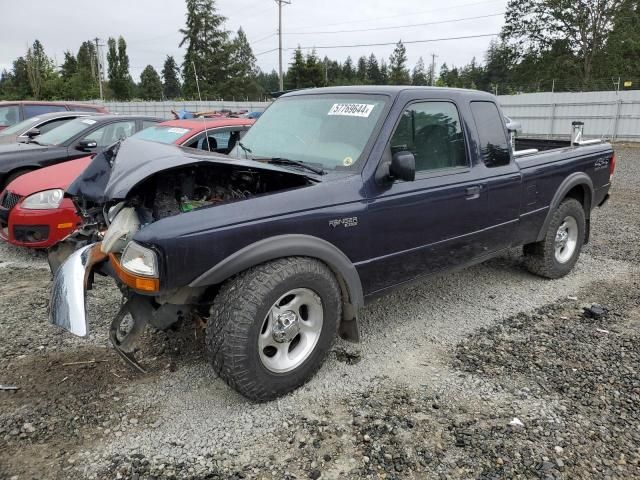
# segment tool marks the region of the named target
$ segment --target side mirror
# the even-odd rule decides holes
[[[81,151],[88,151],[97,148],[97,142],[93,140],[88,140],[84,139],[86,140],[82,140],[76,145],[76,149],[77,149]]]
[[[406,151],[400,151],[393,154],[389,170],[390,177],[393,179],[399,179],[405,181],[414,181],[416,169],[415,164],[415,158],[412,152]]]
[[[33,128],[28,131],[27,131],[25,135],[30,139],[32,139],[37,136],[41,133],[39,129],[35,128]]]

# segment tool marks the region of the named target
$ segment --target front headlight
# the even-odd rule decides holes
[[[39,192],[26,197],[22,202],[21,207],[27,209],[54,209],[59,207],[64,197],[64,190],[60,189],[52,189]]]
[[[130,241],[127,245],[121,257],[121,264],[122,268],[134,274],[151,277],[158,277],[158,271],[157,260],[155,252],[149,249],[144,247],[133,241]]]

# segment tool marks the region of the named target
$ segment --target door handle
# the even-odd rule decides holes
[[[476,199],[480,197],[481,190],[481,186],[479,185],[475,185],[477,186],[473,186],[466,188],[465,193],[467,201],[468,200]]]

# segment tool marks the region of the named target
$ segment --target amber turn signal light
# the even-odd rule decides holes
[[[159,279],[156,278],[144,277],[133,274],[123,269],[117,257],[112,253],[109,254],[110,261],[119,279],[128,286],[136,290],[150,292],[155,292],[159,291]]]

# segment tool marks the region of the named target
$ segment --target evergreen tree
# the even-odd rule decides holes
[[[343,83],[342,76],[342,68],[339,62],[334,60],[330,60],[326,55],[323,61],[326,69],[326,85],[331,86],[340,85]]]
[[[424,62],[422,57],[420,57],[413,70],[412,79],[412,85],[419,86],[424,86],[429,85],[429,79],[425,70]]]
[[[183,92],[189,98],[197,98],[197,89],[194,71],[194,64],[196,69],[203,99],[219,98],[229,77],[231,50],[229,39],[229,33],[222,28],[226,17],[217,14],[215,0],[186,0],[187,11],[185,28],[179,31],[183,36],[179,46],[187,45],[183,65]]]
[[[380,84],[384,85],[388,85],[389,83],[389,70],[386,61],[383,59],[381,59],[380,64],[380,80],[381,80]]]
[[[67,81],[71,80],[72,76],[77,73],[77,67],[78,67],[76,58],[71,51],[64,51],[64,60],[60,72],[61,75],[64,80]]]
[[[293,59],[286,73],[285,82],[285,89],[298,89],[304,87],[306,79],[306,62],[300,46],[298,46],[293,55]]]
[[[129,60],[126,51],[126,43],[123,37],[118,37],[117,44],[115,39],[110,37],[107,42],[108,48],[107,55],[108,69],[109,87],[115,99],[120,100],[127,100],[131,98],[132,94],[132,80],[129,71]]]
[[[366,67],[367,77],[370,83],[375,85],[379,85],[383,84],[383,81],[379,66],[378,61],[374,54],[372,52],[367,60]]]
[[[345,84],[349,85],[354,83],[356,77],[355,70],[353,66],[353,62],[350,56],[348,56],[342,68],[342,77]]]
[[[256,80],[257,71],[256,60],[251,47],[243,30],[239,28],[236,38],[232,41],[230,49],[231,53],[229,69],[229,79],[222,90],[223,98],[257,98],[261,94],[261,90],[260,86]]]
[[[163,89],[164,97],[168,99],[175,99],[181,97],[181,86],[178,78],[179,74],[179,69],[173,57],[168,55],[167,54],[162,71]]]
[[[325,70],[324,65],[317,56],[315,50],[311,50],[313,51],[307,55],[305,59],[305,70],[303,87],[307,88],[324,86],[325,82]]]
[[[46,55],[43,47],[39,40],[35,40],[32,46],[28,50],[25,58],[28,80],[32,96],[36,99],[40,99],[46,82],[52,79],[55,74],[53,61]]]
[[[389,59],[390,65],[389,82],[393,85],[409,85],[411,81],[409,70],[406,66],[407,58],[406,53],[406,49],[401,40],[397,44]]]
[[[28,78],[26,61],[25,61],[24,57],[18,57],[13,63],[11,72],[3,73],[2,78],[0,81],[0,98],[13,100],[29,98],[31,95],[31,91]]]
[[[257,81],[261,87],[262,92],[270,93],[275,92],[279,90],[279,77],[278,72],[276,72],[274,68],[270,73],[259,72],[257,76]]]
[[[136,97],[137,96],[145,100],[162,100],[163,94],[163,87],[158,73],[151,65],[147,65],[140,75],[140,83]]]
[[[367,58],[364,56],[362,56],[358,59],[356,75],[358,83],[363,85],[368,83],[367,68]]]

